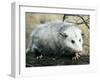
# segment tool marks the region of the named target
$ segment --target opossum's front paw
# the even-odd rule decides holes
[[[43,58],[43,55],[39,55],[41,56],[37,56],[36,59],[40,59]]]
[[[80,58],[80,54],[79,53],[75,53],[75,55],[72,59],[72,60],[76,60],[75,61],[79,59]]]

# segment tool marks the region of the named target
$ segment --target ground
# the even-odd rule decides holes
[[[68,56],[55,57],[47,56],[43,56],[43,57],[38,59],[35,57],[34,56],[32,53],[28,53],[26,56],[26,67],[35,67],[39,66],[37,67],[46,66],[52,66],[65,65],[78,65],[89,64],[90,63],[89,60],[89,56],[82,56],[77,60],[76,61],[71,59],[73,58]]]

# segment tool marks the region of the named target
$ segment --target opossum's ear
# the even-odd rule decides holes
[[[81,33],[82,36],[84,36],[84,33]]]
[[[67,38],[69,36],[67,34],[63,33],[59,33],[62,37]]]

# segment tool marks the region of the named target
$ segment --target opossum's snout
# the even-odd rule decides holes
[[[73,45],[73,43],[69,41],[70,42],[67,41],[65,45],[66,45],[69,50],[73,53],[75,52],[76,53],[82,53],[83,51],[82,44],[78,43],[79,44],[75,43]]]
[[[80,44],[76,46],[75,44],[74,48],[75,52],[82,52],[83,50],[82,45]]]
[[[78,47],[76,49],[76,47],[72,50],[77,53],[82,53],[83,51],[82,46]]]
[[[74,48],[73,52],[74,54],[78,53],[80,55],[84,54],[83,53],[83,49],[81,45],[80,48],[76,48],[76,51]]]

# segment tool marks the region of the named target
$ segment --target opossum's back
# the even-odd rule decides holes
[[[62,27],[66,27],[70,26],[70,24],[59,21],[54,21],[56,22],[49,22],[38,26],[38,28],[34,29],[32,33],[32,37],[34,34],[34,36],[38,35],[36,36],[43,35],[41,36],[48,35],[49,37],[49,34],[59,32],[59,31]]]

